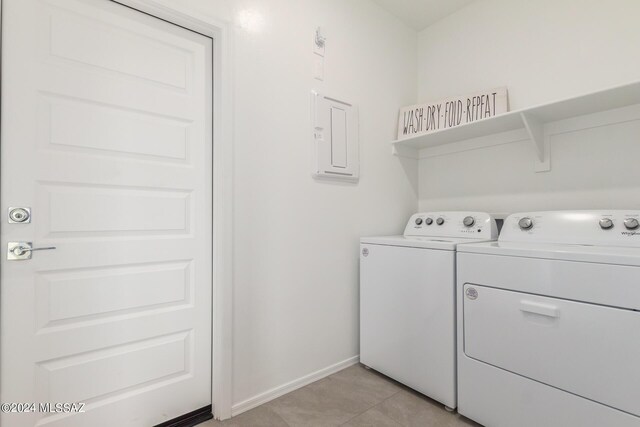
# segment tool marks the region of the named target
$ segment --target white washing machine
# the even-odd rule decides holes
[[[361,239],[360,270],[360,359],[362,363],[452,408],[456,408],[455,353],[455,283],[456,247],[465,243],[491,240],[497,237],[496,221],[488,214],[475,212],[434,212],[417,214],[411,217],[402,236],[370,237]]]
[[[458,249],[458,412],[488,427],[639,427],[640,420],[640,211],[565,211],[513,214],[506,219],[498,242],[467,245]]]

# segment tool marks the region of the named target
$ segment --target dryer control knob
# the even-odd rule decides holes
[[[523,230],[528,230],[532,228],[534,224],[532,219],[528,217],[524,217],[520,219],[518,223],[519,227]]]
[[[626,218],[624,222],[625,227],[630,230],[634,230],[638,228],[640,226],[640,222],[637,219],[633,218]]]
[[[475,220],[474,217],[470,216],[468,216],[463,219],[463,224],[467,227],[471,227],[475,224]]]
[[[444,224],[445,220],[442,218],[440,217],[436,219],[436,223],[437,225],[441,225]]]
[[[433,223],[433,219],[429,217],[425,219],[426,226],[427,225],[431,225]]]
[[[599,223],[600,227],[605,230],[606,230],[610,229],[614,227],[614,224],[612,220],[608,218],[604,218],[599,221]]]
[[[419,224],[420,226],[423,222],[422,218],[416,218],[415,220],[415,224],[419,226]]]

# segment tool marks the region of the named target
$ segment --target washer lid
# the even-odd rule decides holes
[[[542,243],[520,242],[486,242],[482,243],[465,244],[458,247],[458,252],[506,256],[512,256],[532,258],[539,258],[553,260],[560,260],[636,266],[640,266],[640,248],[603,246]]]
[[[433,237],[407,236],[400,235],[396,236],[390,236],[368,237],[361,238],[360,243],[363,244],[371,244],[406,247],[455,251],[458,244],[462,244],[475,243],[479,241],[477,239],[442,237]]]

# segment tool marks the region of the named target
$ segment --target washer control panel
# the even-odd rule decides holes
[[[448,237],[469,238],[487,240],[496,239],[498,234],[495,220],[490,214],[482,212],[428,212],[415,214],[409,220],[405,229],[404,236]]]
[[[530,242],[593,245],[624,246],[640,246],[640,211],[610,210],[612,211],[552,211],[519,213],[510,215],[505,221],[499,240],[503,242]]]

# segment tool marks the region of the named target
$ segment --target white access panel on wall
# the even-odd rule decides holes
[[[354,105],[312,91],[311,95],[313,131],[313,176],[317,178],[325,178],[352,181],[357,181],[359,174],[359,162],[358,117],[357,109]]]

